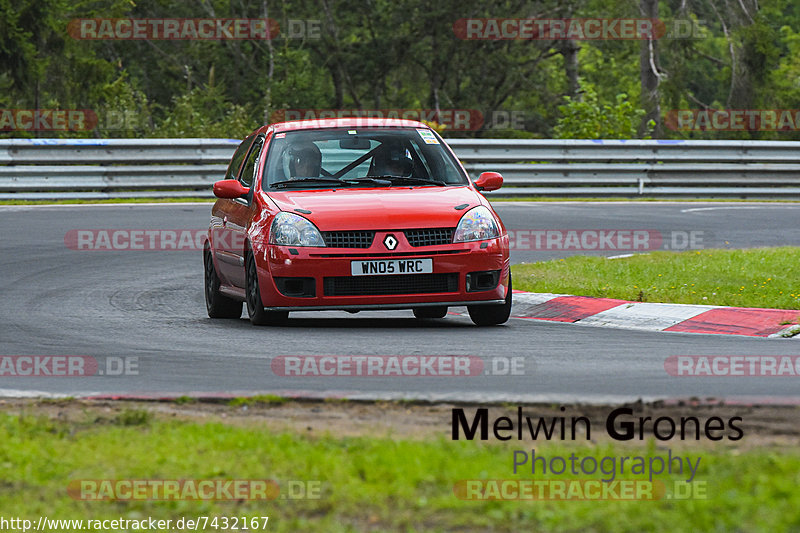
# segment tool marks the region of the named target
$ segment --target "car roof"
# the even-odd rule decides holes
[[[271,124],[260,128],[265,132],[269,130],[276,132],[281,132],[297,130],[336,128],[363,128],[367,127],[408,128],[420,128],[429,129],[429,127],[423,123],[418,121],[405,119],[384,118],[366,117],[347,117],[343,118],[334,118],[288,121]]]

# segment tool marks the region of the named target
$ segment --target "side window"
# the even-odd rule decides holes
[[[253,180],[255,173],[256,166],[259,160],[259,156],[264,143],[264,136],[259,136],[254,142],[252,148],[245,161],[240,174],[239,179],[243,186],[250,188],[253,184]]]
[[[255,137],[256,136],[252,135],[247,138],[239,145],[232,158],[226,173],[225,179],[236,179],[237,177],[243,161],[246,154]]]

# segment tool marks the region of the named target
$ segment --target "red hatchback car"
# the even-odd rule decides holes
[[[281,324],[291,311],[412,309],[418,319],[444,318],[449,306],[466,306],[473,322],[481,326],[507,322],[512,301],[508,235],[499,217],[479,191],[497,190],[502,184],[501,175],[487,171],[472,183],[460,162],[438,134],[419,121],[345,118],[277,123],[261,127],[244,140],[234,154],[224,180],[214,183],[215,204],[204,249],[205,293],[208,315],[213,318],[239,318],[244,301],[252,324]]]

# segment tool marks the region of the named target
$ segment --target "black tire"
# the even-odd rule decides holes
[[[262,302],[260,294],[259,283],[255,261],[253,254],[248,252],[246,257],[246,301],[248,313],[251,324],[256,325],[277,325],[283,323],[288,317],[288,312],[282,311],[266,311]]]
[[[207,250],[204,254],[204,265],[205,299],[208,316],[212,318],[236,319],[241,318],[242,310],[242,302],[230,298],[222,294],[219,290],[221,282],[215,270],[211,252]]]
[[[413,309],[414,316],[419,319],[438,319],[443,318],[447,315],[448,307],[446,306],[435,306],[431,307],[422,307]]]
[[[492,305],[483,305],[467,306],[468,312],[473,323],[479,326],[499,325],[504,323],[509,319],[512,305],[512,289],[511,276],[509,272],[509,280],[507,294],[504,304]]]

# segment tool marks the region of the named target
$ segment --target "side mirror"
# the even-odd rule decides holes
[[[213,184],[213,192],[215,196],[219,198],[232,199],[239,198],[249,193],[249,189],[243,187],[239,181],[232,179],[227,179],[225,180],[218,181]]]
[[[496,172],[482,172],[474,183],[474,184],[479,191],[492,191],[501,188],[503,181],[502,175]]]

